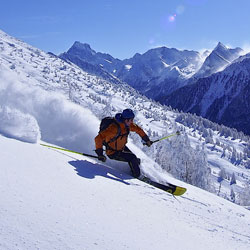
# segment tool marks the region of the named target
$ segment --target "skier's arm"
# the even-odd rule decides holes
[[[139,135],[140,135],[141,138],[143,138],[146,134],[143,129],[136,124],[134,123],[133,122],[130,126],[130,131],[135,132]]]
[[[150,140],[148,136],[144,131],[144,130],[134,123],[133,122],[130,126],[130,131],[136,132],[142,139],[143,140],[147,143],[145,144],[150,147],[152,145],[152,141]]]

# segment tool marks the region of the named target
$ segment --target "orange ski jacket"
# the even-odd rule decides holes
[[[96,149],[98,149],[102,148],[103,144],[108,144],[108,146],[106,149],[106,153],[107,155],[111,155],[115,153],[117,151],[122,151],[126,145],[129,132],[130,131],[135,132],[142,137],[146,136],[146,133],[139,126],[134,123],[131,123],[130,127],[126,128],[125,124],[123,123],[118,122],[118,123],[120,127],[121,131],[120,135],[116,140],[112,141],[111,140],[116,137],[118,132],[118,128],[116,124],[112,123],[109,127],[99,133],[95,138]]]

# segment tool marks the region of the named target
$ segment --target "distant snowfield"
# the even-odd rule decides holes
[[[1,150],[0,159],[1,170],[0,177],[0,249],[6,250],[27,249],[110,249],[173,249],[178,250],[193,249],[249,249],[250,241],[250,212],[243,208],[207,192],[189,185],[182,183],[188,190],[184,196],[176,199],[169,194],[151,187],[146,184],[132,178],[126,172],[102,165],[95,160],[73,154],[50,149],[36,144],[26,143],[0,136],[0,146]]]

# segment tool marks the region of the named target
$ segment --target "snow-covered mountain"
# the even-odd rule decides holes
[[[216,73],[209,77],[200,79],[194,84],[181,88],[165,99],[165,103],[167,103],[173,107],[183,111],[195,113],[216,122],[224,124],[228,126],[233,127],[250,135],[250,90],[250,54],[246,55],[241,57],[228,66],[224,71]]]
[[[132,58],[123,60],[115,59],[110,55],[96,52],[87,44],[83,44],[79,42],[75,42],[71,48],[66,52],[60,55],[60,58],[71,61],[83,69],[91,73],[102,76],[99,72],[103,72],[103,71],[116,77],[122,81],[127,83],[147,96],[155,99],[158,95],[159,92],[167,94],[185,84],[187,79],[193,75],[200,67],[205,58],[198,52],[185,50],[183,51],[172,48],[162,47],[150,50],[143,54],[136,53]],[[89,71],[89,63],[96,69],[96,72],[92,71]]]
[[[212,74],[222,70],[236,59],[243,53],[243,50],[240,48],[231,49],[227,47],[220,42],[219,42],[212,52],[207,56],[204,62],[201,67],[198,71],[194,76],[196,78],[203,78],[212,75]]]
[[[79,42],[75,42],[71,48],[66,52],[59,55],[60,58],[68,62],[72,62],[80,67],[80,68],[89,73],[92,74],[102,77],[102,78],[114,83],[120,83],[119,79],[117,79],[114,75],[109,73],[109,72],[113,72],[114,68],[115,70],[116,65],[120,63],[120,59],[115,59],[111,56],[107,54],[95,52],[88,44],[83,44]]]
[[[214,121],[236,128],[246,133],[250,133],[248,126],[248,93],[244,92],[246,101],[243,104],[241,98],[242,107],[236,109],[240,109],[240,117],[235,117],[231,115],[231,111],[238,102],[229,107],[229,112],[223,113],[242,89],[237,82],[240,77],[234,75],[230,80],[230,85],[225,88],[229,88],[233,91],[222,91],[223,87],[219,87],[215,92],[219,92],[219,96],[212,94],[212,98],[209,97],[207,101],[201,101],[199,95],[205,95],[205,90],[202,86],[205,84],[217,86],[217,83],[213,74],[222,71],[233,63],[244,51],[239,48],[231,49],[219,42],[210,54],[207,50],[202,54],[195,51],[180,50],[163,47],[150,50],[143,54],[137,54],[132,58],[124,60],[115,59],[110,55],[98,53],[91,49],[89,45],[76,42],[68,51],[60,56],[63,59],[74,63],[83,69],[109,80],[114,78],[127,83],[141,93],[163,104],[171,105],[180,110],[194,112]],[[223,73],[224,82],[228,80],[227,74],[231,75],[231,68]],[[197,110],[195,102],[200,106],[202,110]],[[185,93],[186,89],[190,89],[192,96],[189,92]],[[241,66],[235,63],[234,67],[239,67]],[[210,111],[206,111],[207,107],[211,107]],[[212,76],[206,80],[202,78]],[[241,67],[236,72],[241,72]],[[197,89],[202,88],[202,93]],[[206,95],[210,97],[210,91]],[[212,104],[216,100],[214,108]],[[206,82],[199,86],[201,82]],[[186,86],[183,90],[178,90]],[[224,94],[225,98],[221,98]],[[191,98],[195,95],[195,99]]]
[[[74,245],[73,249],[80,249],[82,238],[77,233],[83,224],[79,225],[86,218],[86,224],[97,225],[95,206],[105,207],[98,220],[110,210],[108,205],[112,204],[131,212],[132,224],[126,228],[124,236],[129,235],[124,245],[140,250],[128,228],[137,228],[141,213],[147,215],[141,218],[145,221],[154,206],[156,217],[152,217],[144,226],[155,225],[145,234],[150,244],[149,236],[159,224],[155,221],[169,221],[165,216],[157,217],[164,214],[166,197],[173,199],[166,194],[133,180],[128,180],[129,183],[139,189],[131,203],[124,204],[131,191],[120,191],[126,186],[122,183],[127,181],[129,170],[127,164],[108,160],[105,167],[87,158],[79,158],[75,155],[59,153],[46,149],[41,149],[39,144],[40,140],[77,151],[93,154],[94,138],[98,132],[100,119],[108,115],[112,115],[126,108],[134,108],[136,115],[136,121],[149,135],[152,140],[160,138],[181,129],[182,136],[176,137],[156,143],[151,148],[145,148],[140,141],[138,136],[131,134],[129,146],[141,159],[142,171],[151,178],[160,182],[170,181],[188,187],[189,196],[183,197],[183,208],[190,206],[188,210],[179,209],[178,201],[172,209],[176,212],[183,210],[186,218],[192,217],[191,221],[201,221],[194,228],[194,233],[202,225],[212,225],[203,230],[205,237],[198,235],[198,242],[205,238],[214,237],[213,230],[221,232],[208,215],[214,218],[215,211],[221,210],[220,204],[228,204],[230,212],[235,214],[229,224],[226,220],[222,227],[232,239],[237,236],[232,232],[233,225],[237,228],[237,215],[239,211],[244,211],[241,225],[245,225],[249,212],[211,194],[205,195],[205,191],[191,187],[180,180],[210,191],[240,205],[249,206],[249,198],[250,162],[249,137],[190,114],[183,114],[149,100],[124,83],[116,84],[85,72],[75,65],[67,63],[59,58],[28,45],[0,31],[0,135],[1,151],[0,159],[2,170],[0,176],[1,190],[7,190],[1,198],[0,212],[1,220],[1,233],[5,227],[4,240],[0,244],[7,249],[13,249],[12,244],[32,249],[36,243],[42,249],[52,242],[57,249],[64,244],[71,247],[70,243]],[[98,227],[97,234],[103,232],[99,238],[95,238],[93,233],[85,241],[87,250],[96,242],[96,249],[102,249],[99,244],[104,244],[104,248],[114,249],[121,240],[120,225],[128,222],[118,212],[113,223],[107,218],[103,223],[111,223],[110,231]],[[165,233],[160,235],[157,241],[142,248],[155,246],[160,249],[174,243],[174,236],[183,234],[177,230],[177,234],[172,233],[170,238],[166,237]],[[248,227],[239,229],[240,241],[229,240],[231,246],[244,247],[249,241]],[[54,215],[53,211],[61,211],[63,215],[70,214],[69,218],[59,216],[54,230],[49,221]],[[136,201],[142,201],[145,194],[152,198],[145,198],[145,211],[140,202],[135,218],[133,210]],[[136,238],[143,244],[142,232],[146,229],[141,227]],[[113,190],[109,199],[103,190]],[[119,234],[115,241],[110,240],[115,231]],[[116,187],[103,180],[104,175],[111,183],[115,183]],[[83,204],[90,204],[91,209],[85,210]],[[164,223],[163,228],[169,225],[173,230],[173,223]],[[15,217],[16,211],[21,211],[16,223]],[[95,175],[100,175],[100,182],[93,179]],[[158,202],[164,206],[159,209],[154,205]],[[215,246],[220,246],[220,238],[215,241]],[[178,223],[183,233],[181,218]],[[189,212],[194,210],[193,206],[197,208],[197,213]],[[205,213],[206,224],[201,218]],[[190,242],[190,249],[195,249],[194,245]],[[185,227],[190,227],[188,218]],[[188,229],[186,239],[191,235]],[[70,239],[63,236],[71,234]],[[163,198],[158,200],[157,193]],[[106,200],[101,204],[97,200]],[[176,200],[168,200],[171,204]],[[74,220],[72,227],[70,218]],[[228,215],[223,212],[223,218]],[[33,238],[39,239],[34,243]],[[6,181],[14,185],[7,185]],[[53,196],[46,196],[52,192]],[[176,245],[181,249],[183,245]],[[114,182],[117,177],[120,181]],[[218,200],[215,206],[214,199]],[[203,208],[202,214],[198,212]],[[25,225],[22,229],[19,225]],[[65,232],[63,228],[69,228]]]
[[[160,93],[161,95],[168,94],[186,84],[187,80],[200,66],[202,62],[202,58],[198,52],[194,51],[188,51],[186,50],[182,51],[172,48],[162,47],[160,48],[152,49],[141,55],[137,54],[132,58],[124,61],[123,67],[116,71],[116,76],[136,89],[141,93],[153,99],[157,100]]]
[[[211,52],[207,51],[200,53],[196,51],[180,50],[172,48],[163,47],[152,49],[143,54],[136,53],[132,58],[123,60],[115,59],[111,55],[93,51],[89,44],[83,44],[79,42],[75,42],[71,48],[66,52],[60,55],[61,58],[72,62],[88,72],[101,76],[108,75],[112,79],[112,75],[136,89],[141,93],[155,100],[160,101],[166,96],[181,87],[194,82],[199,78],[203,78],[222,70],[243,53],[241,48],[232,49],[228,48],[220,42],[217,45]]]

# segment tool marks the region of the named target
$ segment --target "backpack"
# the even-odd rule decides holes
[[[121,129],[119,123],[114,119],[116,118],[110,117],[106,117],[102,119],[100,124],[99,133],[108,128],[111,124],[115,124],[117,127],[117,133],[115,137],[113,138],[108,142],[104,144],[106,146],[105,144],[107,144],[111,142],[114,142],[120,135],[121,137]]]

